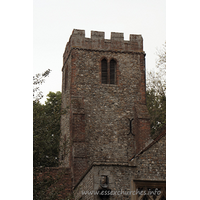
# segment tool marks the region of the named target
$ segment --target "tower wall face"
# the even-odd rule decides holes
[[[130,157],[141,149],[149,141],[150,127],[148,114],[146,106],[145,91],[145,55],[143,51],[142,37],[139,35],[130,35],[130,41],[124,41],[122,33],[111,33],[111,40],[104,40],[104,32],[100,32],[92,31],[91,38],[86,38],[83,30],[74,30],[66,47],[63,57],[64,64],[62,69],[63,73],[62,90],[62,108],[66,110],[61,119],[61,147],[65,142],[65,146],[62,151],[60,157],[63,166],[70,167],[74,176],[74,183],[77,182],[89,165],[96,161],[105,162],[115,162],[113,163],[127,162]],[[102,84],[102,77],[101,62],[105,58],[109,66],[111,60],[116,61],[115,80],[115,84]],[[129,119],[135,118],[132,122],[132,132],[135,136],[130,134],[130,124]]]

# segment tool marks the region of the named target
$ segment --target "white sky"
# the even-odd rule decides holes
[[[72,0],[74,1],[66,0],[34,0],[33,3],[33,76],[37,73],[41,73],[50,68],[52,71],[46,81],[41,87],[41,89],[44,93],[44,97],[41,102],[44,102],[49,91],[61,91],[61,79],[62,57],[64,50],[73,29],[81,29],[85,30],[86,37],[90,37],[91,30],[98,31],[105,31],[105,39],[110,39],[111,32],[120,32],[124,33],[124,39],[129,41],[129,34],[140,34],[143,36],[144,46],[144,50],[146,53],[146,64],[147,70],[151,69],[155,67],[156,49],[161,47],[166,40],[166,4],[165,0],[94,0]]]

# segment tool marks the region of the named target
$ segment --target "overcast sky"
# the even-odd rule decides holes
[[[68,41],[73,29],[84,29],[86,37],[91,37],[91,30],[105,32],[105,38],[110,39],[111,32],[119,32],[124,33],[124,39],[129,41],[129,34],[140,34],[143,36],[144,46],[144,50],[146,53],[146,64],[147,70],[155,67],[156,49],[162,47],[162,45],[166,40],[166,4],[165,0],[94,0],[61,0],[57,1],[53,0],[34,0],[33,3],[33,74],[41,73],[48,69],[52,70],[50,77],[46,78],[46,82],[42,85],[41,90],[45,93],[42,102],[44,102],[49,91],[61,91],[61,79],[62,57],[66,44]]]

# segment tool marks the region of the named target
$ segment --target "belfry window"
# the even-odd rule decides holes
[[[115,81],[116,78],[116,74],[115,76],[116,72],[116,61],[115,60],[111,60],[110,63],[110,84],[115,84],[116,80]]]
[[[106,84],[116,84],[116,62],[113,58],[109,63],[110,64],[108,64],[106,59],[104,58],[101,62],[101,83]]]
[[[107,84],[108,82],[108,75],[107,64],[107,60],[105,59],[104,58],[101,62],[101,72],[102,82],[103,84]]]

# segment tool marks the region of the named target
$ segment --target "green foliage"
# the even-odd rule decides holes
[[[55,92],[57,93],[49,92],[47,100],[44,105],[37,101],[33,101],[33,141],[34,143],[33,148],[34,146],[33,153],[33,161],[34,167],[41,167],[39,166],[48,167],[53,167],[58,166],[59,145],[60,133],[60,128],[61,106],[61,92]]]
[[[43,94],[42,91],[40,91],[39,85],[43,84],[45,81],[45,77],[46,79],[47,75],[48,77],[51,71],[50,69],[49,69],[44,72],[45,73],[39,74],[39,73],[34,76],[33,77],[33,100],[37,102],[39,102],[40,99],[43,98]]]
[[[38,86],[45,82],[45,79],[49,74],[51,70],[47,70],[41,74],[36,74],[33,78],[33,168],[33,200],[48,200],[63,199],[60,195],[65,188],[61,185],[58,182],[62,176],[62,175],[52,177],[51,173],[45,172],[45,167],[55,167],[59,165],[58,157],[59,153],[60,131],[61,105],[61,92],[51,92],[47,95],[47,99],[44,105],[40,103],[40,100],[43,96],[42,92]],[[74,198],[70,196],[63,198],[67,200]]]
[[[49,200],[60,199],[59,194],[64,188],[56,184],[60,177],[57,176],[52,178],[51,174],[44,173],[45,167],[55,167],[59,165],[58,157],[59,153],[60,128],[61,108],[61,92],[48,92],[47,99],[43,106],[39,101],[33,101],[33,166],[34,168],[33,173],[34,177],[33,182],[33,199],[36,200],[44,200],[42,199]],[[39,172],[42,171],[42,173]]]
[[[146,95],[147,107],[149,111],[151,124],[151,134],[154,135],[160,131],[162,127],[166,125],[166,42],[163,46],[163,48],[157,51],[157,55],[158,57],[156,67],[156,71],[154,71],[148,72],[147,76]]]
[[[164,95],[156,95],[156,93],[154,89],[150,89],[152,90],[147,91],[147,107],[149,111],[150,116],[151,128],[151,133],[152,135],[156,133],[161,130],[161,129],[166,123],[166,96]]]

